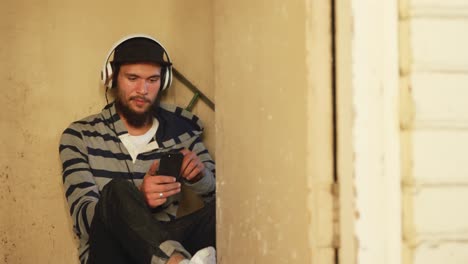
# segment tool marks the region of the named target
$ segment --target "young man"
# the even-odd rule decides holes
[[[170,85],[171,63],[164,48],[154,39],[142,36],[128,39],[120,43],[114,50],[114,59],[111,64],[113,73],[105,83],[112,81],[111,92],[116,100],[108,105],[100,113],[72,123],[62,134],[59,151],[63,166],[63,179],[66,196],[74,224],[74,230],[80,239],[80,262],[86,263],[215,263],[215,193],[214,162],[201,141],[202,126],[197,117],[180,108],[158,105],[162,89]],[[203,208],[187,216],[176,218],[182,184],[200,195],[206,204]],[[180,171],[181,181],[170,175],[158,175],[159,161],[163,154],[178,152],[184,154]]]

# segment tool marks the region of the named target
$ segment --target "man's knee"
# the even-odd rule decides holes
[[[119,179],[114,179],[107,183],[104,187],[104,189],[109,188],[113,189],[118,190],[129,188],[133,184],[128,181],[127,180],[118,178]]]
[[[132,188],[134,188],[131,183],[126,180],[122,179],[114,179],[105,185],[101,193],[101,197],[114,196],[120,197],[122,194],[131,191]]]

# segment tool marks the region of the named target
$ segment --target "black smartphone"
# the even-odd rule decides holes
[[[162,155],[160,159],[159,168],[157,172],[158,175],[174,176],[177,179],[175,180],[180,182],[181,178],[181,174],[180,173],[183,160],[184,156],[182,153],[178,152],[167,152]]]

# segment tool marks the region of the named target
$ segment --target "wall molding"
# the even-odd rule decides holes
[[[417,191],[421,188],[443,188],[450,187],[463,188],[467,188],[468,186],[468,179],[460,178],[454,178],[452,179],[448,178],[443,181],[442,181],[436,179],[432,180],[428,179],[429,180],[418,180],[414,179],[410,181],[403,181],[403,188],[404,188],[411,192],[413,191]]]
[[[399,34],[398,7],[399,1],[393,0],[378,2],[353,0],[351,1],[337,1],[337,79],[338,155],[340,186],[340,206],[355,207],[352,217],[355,223],[355,231],[352,235],[357,264],[402,264],[402,241],[401,164],[399,113],[399,61],[398,46]],[[340,254],[340,263],[352,263],[353,259]],[[348,184],[344,185],[341,179],[346,179]],[[368,201],[380,201],[372,204]],[[349,250],[350,245],[344,244]],[[341,195],[347,192],[347,196]]]
[[[415,4],[410,7],[409,16],[412,18],[425,18],[448,19],[468,19],[468,5],[447,5],[443,6],[435,5],[429,5]]]
[[[468,244],[468,230],[455,230],[457,231],[445,232],[422,232],[415,234],[415,237],[414,242],[417,244],[421,244],[425,243],[432,244],[438,244],[438,245],[446,243],[463,243]]]
[[[418,60],[413,63],[411,67],[411,71],[414,75],[414,73],[434,73],[455,74],[468,74],[468,64],[453,63],[449,63],[440,61],[428,61]]]
[[[468,132],[468,119],[447,120],[423,119],[415,119],[413,124],[411,126],[412,129],[425,130],[442,130],[446,131],[448,130],[453,131],[466,130],[467,134]]]

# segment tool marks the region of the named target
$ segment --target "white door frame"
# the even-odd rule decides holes
[[[338,163],[337,170],[340,186],[340,264],[354,263],[359,264],[402,264],[402,211],[401,192],[399,108],[398,35],[398,0],[374,1],[352,0],[350,1],[336,1],[336,69],[337,91],[337,155]]]

